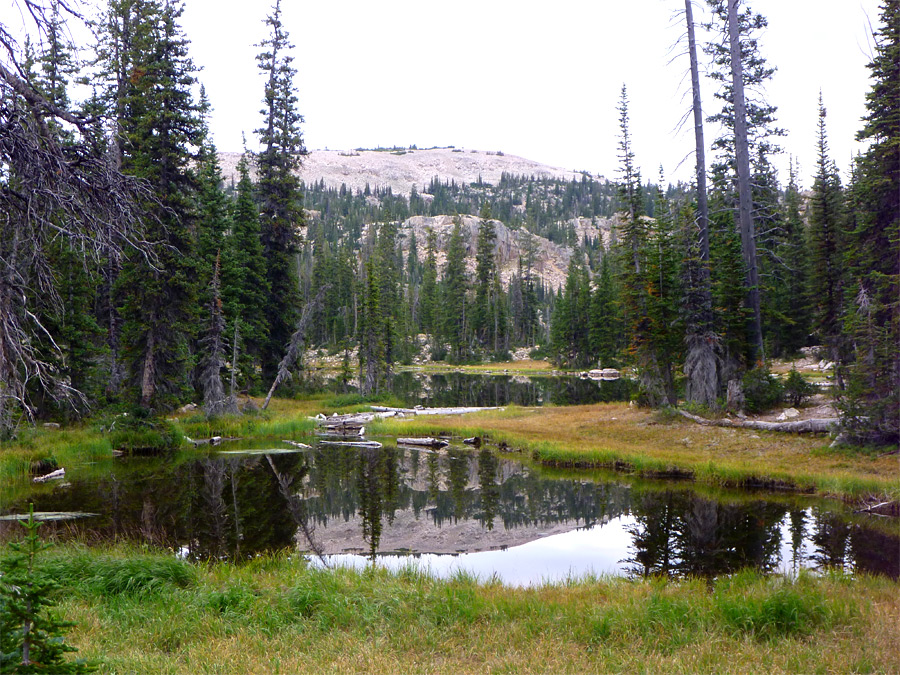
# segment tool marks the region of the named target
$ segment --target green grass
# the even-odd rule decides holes
[[[94,553],[78,547],[68,547],[46,554],[43,563],[63,585],[57,597],[62,618],[77,622],[68,639],[79,649],[78,656],[99,661],[103,672],[410,672],[672,672],[847,672],[865,664],[872,672],[890,672],[900,658],[895,628],[900,616],[898,582],[880,578],[801,574],[798,578],[766,577],[748,571],[712,582],[588,578],[524,589],[509,588],[495,582],[479,583],[464,574],[442,581],[410,568],[398,572],[309,569],[302,558],[285,554],[264,556],[240,565],[220,564],[192,565],[163,554],[118,547]]]

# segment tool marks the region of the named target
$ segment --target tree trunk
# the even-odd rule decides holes
[[[733,93],[735,151],[738,185],[739,209],[739,229],[741,237],[743,255],[747,273],[747,304],[752,313],[751,344],[754,350],[754,359],[765,360],[762,336],[760,299],[755,234],[752,213],[752,202],[749,148],[740,39],[737,8],[740,0],[728,0],[728,24]]]
[[[696,171],[700,261],[697,280],[699,307],[691,309],[697,313],[686,336],[687,353],[683,370],[687,379],[686,394],[687,401],[713,408],[717,406],[719,382],[717,346],[718,339],[713,330],[711,281],[709,265],[709,225],[705,155],[705,146],[699,75],[692,7],[692,0],[685,0],[685,7],[689,50],[692,90],[692,101],[695,135]]]
[[[756,430],[798,433],[825,433],[836,429],[840,422],[839,418],[818,418],[788,422],[776,422],[754,421],[747,420],[737,421],[726,419],[712,420],[694,415],[683,410],[677,411],[684,417],[699,424],[706,426],[715,426],[733,428],[744,428]]]
[[[141,379],[141,405],[144,407],[149,407],[152,401],[155,391],[155,348],[154,333],[152,325],[155,320],[155,315],[151,319],[151,328],[148,334]]]

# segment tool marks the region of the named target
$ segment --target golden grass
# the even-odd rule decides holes
[[[827,494],[861,495],[869,491],[900,496],[900,465],[896,456],[873,457],[828,451],[829,438],[816,436],[701,426],[687,420],[661,421],[658,414],[622,403],[529,409],[512,407],[503,412],[483,413],[476,416],[429,418],[384,423],[370,428],[373,433],[408,433],[413,428],[425,433],[444,431],[468,435],[487,435],[533,452],[539,461],[562,466],[613,465],[619,461],[647,473],[664,473],[668,470],[692,472],[696,478],[731,483],[756,479],[786,483],[785,487],[814,490]]]

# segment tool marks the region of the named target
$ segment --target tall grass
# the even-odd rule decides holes
[[[107,672],[271,672],[277,663],[284,672],[359,671],[493,672],[680,671],[728,672],[847,671],[864,662],[876,671],[889,671],[900,656],[894,628],[900,616],[899,584],[885,579],[836,575],[767,578],[750,571],[713,582],[690,580],[675,583],[589,578],[524,589],[509,588],[495,582],[480,583],[464,575],[440,581],[415,568],[391,572],[380,569],[309,569],[301,558],[285,555],[265,556],[242,565],[213,564],[192,566],[167,556],[115,549],[94,555],[75,549],[62,551],[46,563],[64,586],[60,604],[65,618],[78,622],[70,638],[86,658],[99,659]]]

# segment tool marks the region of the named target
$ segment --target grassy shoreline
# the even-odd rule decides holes
[[[450,435],[487,437],[498,450],[516,450],[547,466],[576,469],[606,468],[642,477],[661,478],[687,478],[702,484],[798,491],[851,501],[877,497],[900,501],[900,459],[896,456],[881,457],[842,449],[830,449],[825,437],[700,426],[680,418],[672,419],[621,402],[578,406],[531,408],[508,407],[504,410],[461,416],[391,419],[369,424],[369,435]],[[239,437],[249,440],[303,439],[311,436],[316,425],[310,416],[367,409],[364,401],[350,404],[341,397],[321,395],[298,400],[274,399],[267,413],[208,421],[200,414],[173,417],[176,430],[190,438]],[[33,461],[49,460],[59,466],[71,466],[113,456],[110,435],[95,426],[83,425],[55,430],[35,429],[24,432],[20,440],[0,447],[0,479],[17,483],[27,480]]]
[[[323,672],[889,672],[900,662],[900,647],[894,630],[900,615],[898,583],[882,578],[837,574],[766,577],[747,571],[713,581],[698,579],[677,581],[588,578],[530,588],[511,588],[462,576],[440,581],[413,569],[392,573],[377,568],[360,571],[310,569],[300,556],[264,556],[243,564],[190,564],[165,555],[120,546],[96,552],[69,545],[44,554],[42,566],[61,582],[58,608],[63,618],[75,622],[67,641],[79,649],[77,656],[97,662],[104,673]]]
[[[370,425],[371,434],[399,435],[448,433],[453,435],[486,437],[500,448],[523,452],[545,466],[579,469],[604,468],[646,477],[688,478],[698,482],[733,487],[757,487],[795,491],[853,500],[877,495],[900,500],[900,463],[896,456],[879,457],[842,449],[829,449],[830,439],[815,436],[701,426],[679,419],[660,419],[660,415],[621,403],[604,404],[530,409],[514,407],[462,417],[424,418],[382,421]]]

